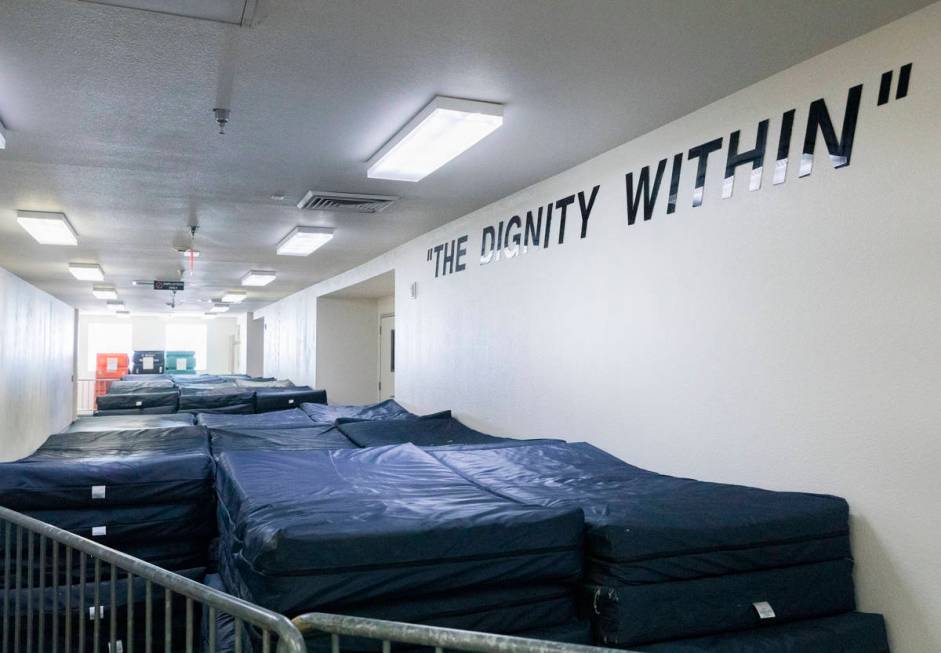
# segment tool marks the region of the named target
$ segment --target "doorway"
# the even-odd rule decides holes
[[[380,340],[379,347],[379,401],[393,399],[395,395],[395,318],[394,314],[381,314],[380,319],[379,336]]]

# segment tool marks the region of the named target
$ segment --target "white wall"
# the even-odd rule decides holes
[[[124,319],[108,315],[89,315],[81,314],[78,321],[78,369],[80,378],[94,378],[94,369],[88,369],[88,323],[130,323],[132,327],[132,345],[135,350],[165,350],[165,329],[171,320],[157,316],[135,316]],[[173,324],[203,324],[207,326],[207,357],[206,372],[214,374],[229,374],[234,373],[233,339],[238,336],[238,323],[235,317],[222,317],[211,320],[196,318],[177,317],[172,320]]]
[[[329,402],[336,404],[354,404],[375,403],[378,398],[378,304],[376,299],[322,298],[317,301],[316,374],[317,387],[327,389]]]
[[[452,407],[460,418],[491,432],[588,440],[640,466],[682,476],[843,495],[851,502],[860,609],[887,613],[895,653],[941,652],[941,566],[938,562],[941,436],[941,200],[937,189],[941,160],[941,4],[937,4],[799,65],[420,238],[354,270],[285,299],[264,311],[284,353],[298,335],[284,318],[313,320],[316,297],[392,269],[396,272],[397,398],[418,412]],[[570,223],[566,244],[481,266],[478,260],[482,227],[596,184],[601,188],[584,241]],[[690,207],[694,163],[684,163],[676,212],[667,216],[662,197],[651,220],[626,226],[624,175],[718,136],[727,141],[710,159],[703,207]],[[834,170],[819,139],[813,174],[799,179],[796,170],[810,101],[824,96],[839,129],[849,86],[865,83],[851,166]],[[729,133],[741,128],[743,149],[753,146],[758,120],[771,118],[763,188],[748,193],[746,171],[739,169],[733,198],[719,198]],[[470,235],[466,271],[435,279],[427,248],[466,233]],[[787,183],[770,183],[782,111],[797,108]],[[878,108],[875,102],[882,72],[913,62],[910,96]],[[267,372],[304,367],[283,354]],[[418,299],[409,299],[410,283],[418,282]],[[661,192],[669,185],[669,163]]]
[[[32,453],[51,433],[55,433],[70,422],[73,416],[74,309],[8,272],[0,268],[0,461],[14,460]]]

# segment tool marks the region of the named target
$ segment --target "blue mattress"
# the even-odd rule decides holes
[[[297,451],[317,449],[335,449],[358,448],[334,426],[327,424],[313,424],[308,421],[309,428],[238,429],[234,428],[221,429],[211,428],[211,447],[214,456],[226,451],[251,450],[282,450]]]
[[[195,423],[194,415],[186,414],[148,415],[88,416],[80,416],[62,431],[65,433],[99,431],[123,431],[130,430],[171,428],[183,426],[191,426]]]
[[[420,446],[467,445],[512,443],[520,440],[493,436],[471,429],[452,417],[448,416],[443,418],[425,417],[414,419],[352,421],[340,420],[336,426],[345,436],[361,447],[368,447],[410,443]]]
[[[473,482],[497,494],[527,504],[561,507],[582,507],[587,522],[587,550],[594,564],[593,581],[602,585],[609,573],[619,582],[649,582],[682,579],[849,557],[847,501],[831,496],[789,492],[779,492],[665,476],[634,467],[586,443],[550,443],[530,446],[465,450],[447,448],[432,450],[431,454]]]
[[[222,386],[211,389],[183,386],[180,391],[179,408],[180,412],[207,413],[254,413],[254,391]]]
[[[290,452],[258,451],[224,452],[218,456],[217,486],[223,554],[220,566],[227,584],[244,598],[286,614],[383,598],[409,596],[430,590],[445,592],[496,583],[551,582],[575,581],[581,573],[582,511],[576,508],[557,509],[525,506],[477,488],[411,444],[394,447],[310,451],[302,457]]]
[[[304,411],[299,408],[290,409],[249,415],[239,414],[198,414],[196,423],[212,429],[228,428],[243,429],[266,429],[309,428],[314,424]]]
[[[314,422],[323,423],[332,423],[341,418],[349,418],[361,420],[392,419],[402,419],[418,417],[408,411],[392,399],[375,404],[361,405],[331,405],[316,403],[305,403],[300,406]]]
[[[215,512],[213,503],[207,496],[204,500],[188,503],[170,503],[136,506],[116,506],[100,508],[34,510],[24,512],[29,516],[106,545],[122,542],[143,542],[178,538],[207,539],[215,534]]]
[[[167,390],[161,388],[159,391],[130,393],[126,394],[108,394],[97,397],[96,402],[96,410],[101,413],[108,414],[118,414],[114,411],[134,411],[145,414],[147,409],[162,409],[176,413],[180,398],[178,389]]]
[[[327,395],[325,390],[314,390],[307,386],[288,387],[252,388],[255,392],[255,413],[263,413],[299,407],[304,403],[317,404],[326,404]]]
[[[33,455],[15,462],[0,463],[0,504],[15,510],[66,509],[195,501],[212,497],[212,463],[206,429],[190,426],[177,428],[63,433],[52,435]]]
[[[108,388],[108,394],[128,394],[162,392],[166,392],[175,390],[175,386],[172,380],[161,378],[157,378],[150,380],[137,380],[133,381],[127,380],[113,381]]]
[[[776,624],[743,632],[666,642],[636,647],[637,651],[648,653],[890,653],[884,620],[881,615],[852,612],[845,614],[786,624]]]
[[[841,559],[751,572],[663,583],[585,587],[585,605],[591,608],[595,639],[601,644],[620,646],[754,628],[763,624],[754,603],[767,602],[775,612],[774,623],[782,623],[855,610],[854,589],[851,560]]]

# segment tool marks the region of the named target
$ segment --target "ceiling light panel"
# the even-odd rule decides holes
[[[5,149],[6,147],[6,131],[1,121],[0,123],[0,150]]]
[[[226,312],[230,310],[230,306],[226,304],[220,303],[215,303],[211,309],[210,308],[210,313],[221,313]]]
[[[99,264],[88,263],[69,263],[69,272],[77,279],[85,281],[104,281],[104,276],[103,272]]]
[[[113,287],[99,286],[95,286],[92,290],[93,295],[98,299],[107,300],[117,300],[118,296],[116,291]]]
[[[125,312],[126,308],[125,304],[121,301],[117,300],[113,300],[106,303],[106,307],[110,310],[116,312]]]
[[[415,182],[419,181],[470,148],[502,125],[503,121],[503,105],[498,104],[437,96],[397,133],[368,163],[367,177],[371,178]]]
[[[46,245],[71,246],[77,246],[77,236],[64,214],[56,213],[29,211],[17,211],[17,221],[38,243]]]
[[[242,278],[241,283],[242,286],[250,286],[259,287],[267,285],[275,280],[277,276],[276,272],[270,271],[252,270]]]
[[[221,303],[232,304],[239,303],[243,301],[247,298],[247,293],[242,291],[231,291],[224,294],[221,299]]]
[[[278,245],[277,254],[285,256],[307,256],[325,244],[333,238],[334,230],[330,228],[320,227],[308,227],[298,226],[287,235]]]

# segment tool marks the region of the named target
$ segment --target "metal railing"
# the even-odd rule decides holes
[[[247,646],[240,635],[233,641],[236,653],[256,643],[262,653],[307,653],[304,641],[298,630],[285,616],[277,614],[136,558],[0,506],[0,543],[3,547],[2,608],[2,653],[135,653],[217,651],[215,620],[224,614],[232,617],[237,635],[251,631],[252,638]],[[199,641],[198,624],[205,621],[206,642]]]
[[[350,637],[369,640],[376,642],[375,650],[384,653],[391,653],[393,645],[405,644],[407,648],[421,647],[434,648],[436,653],[441,653],[445,650],[473,653],[633,653],[627,650],[548,641],[528,638],[429,626],[359,617],[320,613],[307,613],[293,619],[293,623],[306,638],[321,633],[330,636],[330,653],[341,653],[341,637]]]

